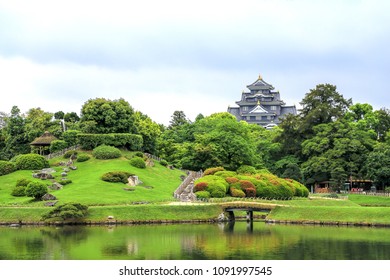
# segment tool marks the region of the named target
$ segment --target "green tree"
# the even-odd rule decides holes
[[[95,133],[99,134],[106,133],[133,133],[137,130],[134,124],[134,111],[128,102],[123,99],[115,100],[110,100],[102,98],[98,98],[94,99],[91,99],[84,103],[82,107],[81,128],[84,133]]]
[[[175,127],[181,126],[190,122],[187,118],[184,112],[182,111],[174,111],[173,115],[171,117],[169,128],[171,128],[171,129]]]
[[[157,142],[156,144],[157,140],[161,134],[161,129],[160,125],[152,121],[148,116],[143,114],[140,112],[136,112],[134,115],[135,125],[136,129],[136,133],[141,135],[143,138],[143,149],[144,151],[149,153],[154,154],[157,152],[157,146],[156,148]]]
[[[30,197],[34,197],[36,200],[40,200],[47,192],[48,191],[47,186],[39,182],[30,182],[27,186],[25,190],[25,192],[26,196]]]
[[[386,143],[379,143],[375,148],[368,156],[365,162],[365,171],[368,177],[374,181],[378,186],[385,187],[390,186],[390,146]]]
[[[54,118],[58,120],[60,120],[64,119],[65,113],[63,111],[59,111],[55,113],[54,114]]]
[[[37,137],[41,136],[47,130],[51,132],[56,136],[60,136],[62,129],[58,121],[52,122],[53,114],[46,112],[39,108],[32,108],[27,112],[26,121],[26,136],[29,142],[31,142]]]
[[[7,125],[6,125],[4,133],[4,143],[3,155],[4,159],[9,159],[19,154],[27,153],[30,151],[29,140],[26,136],[25,131],[26,133],[26,121],[24,117],[21,113],[19,108],[17,106],[13,106],[10,116],[6,120]]]

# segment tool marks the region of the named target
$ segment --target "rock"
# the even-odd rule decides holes
[[[42,200],[46,201],[51,200],[57,200],[57,198],[53,195],[48,193],[46,194],[42,197]]]
[[[37,178],[43,180],[50,179],[54,179],[54,176],[52,174],[43,172],[39,172],[37,173],[33,173],[32,177],[33,176],[35,178]]]
[[[46,206],[52,207],[56,205],[55,204],[58,202],[56,201],[53,201],[45,203],[45,207]]]
[[[50,189],[55,190],[59,190],[63,188],[63,185],[59,184],[61,183],[55,182],[50,186],[49,187]]]
[[[114,216],[109,216],[106,218],[110,220],[114,219]]]
[[[77,167],[75,166],[69,166],[69,169],[73,170],[77,170]]]
[[[67,175],[67,173],[66,172],[62,172],[61,175],[62,177],[66,177]]]
[[[142,181],[139,180],[138,176],[134,175],[132,177],[131,175],[128,179],[128,185],[131,186],[136,186],[143,183],[142,182]]]
[[[64,172],[68,173],[69,171],[70,173],[70,169],[68,168],[64,168],[63,171]]]
[[[123,188],[123,190],[128,191],[135,191],[135,188]]]

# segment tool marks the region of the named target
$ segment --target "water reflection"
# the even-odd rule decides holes
[[[0,259],[70,259],[77,260],[85,259],[89,260],[102,259],[141,259],[155,260],[164,259],[168,260],[191,259],[272,259],[298,260],[313,259],[325,260],[350,259],[390,259],[390,229],[377,228],[332,227],[285,225],[270,225],[259,222],[242,221],[217,224],[143,225],[131,226],[90,227],[86,226],[59,227],[23,227],[16,229],[5,227],[0,227]]]

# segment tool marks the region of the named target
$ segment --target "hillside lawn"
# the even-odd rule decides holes
[[[78,168],[69,172],[67,178],[73,181],[59,190],[49,190],[50,193],[56,196],[60,203],[77,202],[90,206],[105,205],[116,205],[131,204],[135,202],[151,202],[168,201],[173,199],[173,193],[181,182],[180,176],[186,174],[182,171],[177,169],[173,170],[163,166],[156,162],[154,166],[141,169],[129,165],[129,161],[125,156],[118,159],[104,160],[100,160],[93,158],[87,161],[73,163]],[[53,184],[48,180],[41,180],[32,178],[32,171],[16,171],[16,172],[6,175],[0,177],[0,206],[44,206],[45,202],[41,201],[35,201],[31,198],[27,197],[15,197],[10,194],[14,187],[17,180],[23,178],[40,181],[48,185]],[[101,176],[105,173],[111,171],[126,171],[131,173],[137,175],[143,184],[136,186],[134,191],[127,191],[123,188],[130,188],[126,184],[120,183],[112,183],[101,180]],[[53,167],[56,163],[67,160],[61,158],[57,158],[50,161],[51,166],[58,172],[54,173],[56,181],[60,183],[63,166]]]

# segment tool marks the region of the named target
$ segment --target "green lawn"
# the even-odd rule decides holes
[[[56,196],[61,203],[73,202],[77,202],[89,205],[114,205],[129,204],[140,201],[155,202],[167,200],[172,200],[173,194],[176,188],[180,185],[181,181],[180,177],[184,172],[177,170],[172,170],[162,166],[156,161],[155,166],[144,169],[139,169],[130,165],[128,159],[123,158],[108,160],[99,160],[92,158],[85,162],[75,163],[78,169],[69,172],[67,178],[72,179],[72,183],[64,186],[62,190],[50,190],[50,193]],[[0,178],[0,206],[43,206],[44,202],[36,202],[27,197],[15,197],[11,196],[11,192],[14,187],[17,180],[21,178],[25,178],[32,179],[32,171],[18,171],[1,177]],[[100,179],[103,174],[110,171],[126,171],[137,175],[143,183],[136,187],[135,191],[127,191],[123,189],[130,186],[121,183],[113,183],[105,182]],[[54,174],[57,181],[60,181],[63,167],[54,167],[58,171]],[[54,164],[64,159],[53,159],[50,164]],[[51,184],[47,179],[44,183]]]

